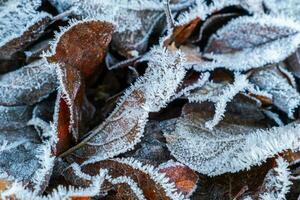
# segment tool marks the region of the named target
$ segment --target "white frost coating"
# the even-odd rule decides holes
[[[213,127],[217,125],[223,118],[226,111],[226,107],[227,103],[231,101],[237,94],[246,90],[251,86],[247,79],[247,75],[243,75],[241,74],[235,73],[235,77],[234,82],[235,83],[226,85],[209,82],[205,85],[204,86],[204,87],[201,92],[201,89],[197,92],[187,95],[189,102],[192,102],[201,103],[205,101],[209,101],[214,103],[215,107],[215,112],[214,116],[212,120],[206,122],[205,125],[208,129],[213,129]]]
[[[270,10],[272,14],[277,15],[283,15],[294,18],[298,20],[300,20],[300,2],[297,0],[264,0],[264,3],[266,7]]]
[[[287,113],[288,117],[292,119],[294,118],[293,114],[295,109],[300,105],[300,95],[296,89],[292,86],[291,85],[289,79],[288,79],[278,72],[276,68],[265,68],[254,73],[250,78],[250,82],[251,82],[257,86],[262,90],[272,95],[273,104],[281,110]],[[283,70],[279,68],[280,72],[281,71]]]
[[[196,83],[193,84],[184,88],[178,92],[172,97],[172,101],[183,96],[189,96],[192,91],[198,88],[200,88],[209,80],[210,74],[211,73],[205,72],[207,73],[203,73],[199,78]]]
[[[41,0],[9,0],[4,3],[0,5],[0,36],[1,34],[0,41],[0,47],[4,45],[8,42],[12,40],[21,36],[28,28],[36,23],[40,20],[45,17],[52,17],[47,12],[40,12],[36,10],[41,4]]]
[[[107,180],[113,184],[119,184],[123,183],[127,184],[134,193],[139,200],[146,200],[145,196],[144,195],[142,190],[140,189],[135,181],[129,177],[124,176],[120,176],[115,178],[112,178],[112,177],[108,175],[107,177],[106,175],[106,180]]]
[[[40,191],[45,181],[45,176],[50,176],[54,165],[55,157],[52,153],[52,149],[54,149],[56,144],[58,140],[57,135],[57,133],[52,125],[49,125],[48,128],[44,127],[45,124],[42,124],[42,130],[46,131],[46,132],[42,134],[46,136],[50,136],[48,140],[44,141],[37,151],[38,152],[37,156],[36,156],[39,161],[40,166],[33,176],[32,180],[34,184],[34,190],[36,191]],[[39,120],[33,120],[35,119],[31,120],[31,124],[37,126],[37,127],[41,125]],[[37,124],[34,123],[37,122]]]
[[[91,148],[97,148],[97,153],[84,162],[85,164],[92,163],[112,157],[125,152],[133,148],[140,140],[143,135],[144,130],[148,117],[149,112],[156,112],[167,105],[175,94],[178,87],[181,83],[186,73],[184,66],[184,56],[180,51],[172,52],[160,46],[153,47],[149,54],[151,55],[148,63],[148,67],[143,77],[139,78],[125,93],[119,102],[116,108],[106,120],[90,134],[89,138],[86,138],[87,145]],[[114,144],[114,147],[109,150],[104,147],[107,144],[111,145]],[[134,139],[129,139],[127,138],[129,134],[135,134]]]
[[[266,65],[266,64],[277,63],[283,60],[293,53],[298,47],[300,43],[300,36],[299,32],[300,28],[300,24],[293,20],[282,17],[281,18],[264,15],[265,16],[244,17],[240,17],[231,21],[217,32],[210,41],[214,39],[220,40],[223,36],[223,46],[226,45],[224,49],[216,50],[219,51],[226,51],[222,53],[206,53],[202,56],[212,60],[199,63],[195,62],[188,63],[188,67],[192,67],[197,71],[214,70],[215,68],[222,67],[232,70],[241,71],[259,67]],[[263,29],[265,33],[263,35],[259,35]],[[271,37],[271,40],[265,37],[266,34]],[[249,25],[256,28],[248,29]],[[231,48],[234,52],[228,52]],[[234,38],[233,40],[233,35],[239,36]]]
[[[135,84],[134,85],[135,89],[140,89],[144,92],[145,96],[145,105],[142,107],[147,111],[152,112],[156,112],[167,105],[170,101],[172,96],[175,94],[178,87],[181,83],[186,74],[186,70],[184,69],[185,59],[184,55],[181,51],[177,51],[173,53],[169,51],[164,48],[156,46],[152,48],[149,55],[150,55],[151,59],[148,64],[148,67],[145,73],[147,75]]]
[[[132,158],[121,158],[123,159],[116,158],[118,159],[113,159],[113,160],[123,164],[128,165],[134,168],[135,169],[143,172],[150,176],[156,183],[162,186],[162,189],[163,187],[165,191],[167,196],[172,199],[181,200],[186,199],[183,194],[177,192],[177,190],[174,183],[169,180],[170,179],[166,177],[164,173],[159,172],[159,170],[150,165],[144,164],[141,162]]]
[[[56,66],[52,64],[48,64],[42,59],[31,63],[21,68],[11,72],[1,75],[0,76],[0,104],[8,106],[23,105],[31,105],[44,99],[47,98],[50,93],[54,92],[58,84],[57,78],[55,72]]]
[[[199,18],[204,21],[208,17],[215,12],[216,12],[224,8],[231,6],[240,6],[244,8],[253,13],[254,12],[258,10],[257,7],[261,7],[257,4],[259,4],[260,0],[254,0],[254,2],[249,2],[252,0],[214,0],[208,7],[205,2],[205,1],[201,0],[197,0],[194,2],[196,2],[194,6],[187,11],[180,14],[176,23],[177,26],[182,25],[188,23],[196,18]]]
[[[0,194],[2,199],[4,199],[9,196],[13,195],[19,200],[26,200],[30,199],[39,200],[70,200],[72,196],[73,197],[88,197],[95,196],[101,193],[101,186],[103,183],[107,174],[107,170],[101,170],[100,173],[92,178],[91,183],[88,188],[75,188],[71,186],[70,187],[58,186],[53,192],[48,195],[44,196],[40,196],[37,191],[32,192],[31,190],[25,188],[22,184],[17,182],[13,183],[11,187],[4,191]]]
[[[234,83],[225,88],[222,92],[222,95],[218,96],[219,97],[214,98],[215,108],[215,113],[213,119],[205,123],[205,126],[211,130],[215,126],[222,120],[226,111],[226,107],[227,103],[231,101],[239,92],[242,92],[246,90],[249,86],[250,85],[247,79],[246,75],[237,74],[236,72],[235,76]]]
[[[167,145],[173,156],[178,160],[193,169],[199,172],[210,176],[214,176],[230,172],[234,173],[245,169],[249,169],[255,165],[259,165],[267,159],[285,150],[290,149],[294,151],[300,150],[300,139],[299,124],[291,124],[280,127],[275,127],[268,129],[259,129],[255,130],[243,126],[229,125],[224,125],[223,123],[224,128],[216,129],[209,131],[204,126],[205,120],[195,117],[193,121],[189,119],[185,120],[183,119],[179,121],[174,132],[166,132],[165,135],[167,139]]]
[[[10,143],[6,140],[4,140],[0,141],[0,153],[2,153],[4,151],[8,151],[17,147],[27,142],[28,142],[28,140],[24,140],[26,139],[15,142]],[[0,175],[1,177],[1,173]]]
[[[267,191],[259,195],[259,199],[264,200],[275,200],[273,199],[280,200],[286,200],[286,195],[289,191],[292,184],[293,183],[289,180],[290,178],[291,173],[288,168],[289,164],[282,157],[278,157],[280,158],[276,159],[277,167],[269,171],[266,177],[264,182],[265,188]]]

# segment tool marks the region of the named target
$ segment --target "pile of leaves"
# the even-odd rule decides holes
[[[221,199],[248,200],[255,199],[272,200],[297,199],[300,192],[300,51],[300,3],[296,0],[215,0],[211,1],[197,0],[0,0],[0,199],[151,199],[182,199],[213,200]]]

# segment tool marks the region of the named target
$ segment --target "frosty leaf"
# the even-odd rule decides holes
[[[282,15],[294,18],[298,20],[300,20],[300,13],[299,15],[300,9],[300,5],[299,1],[295,0],[264,0],[264,5],[270,10],[272,14],[277,15]]]
[[[226,109],[226,107],[227,103],[231,101],[234,97],[234,96],[250,87],[250,85],[247,79],[246,75],[235,74],[235,79],[233,84],[224,84],[220,83],[208,82],[205,85],[194,92],[188,95],[188,100],[191,102],[202,103],[200,102],[209,101],[214,102],[215,108],[215,112],[214,116],[212,120],[205,123],[205,126],[210,129],[211,129],[221,121],[224,116]]]
[[[154,30],[155,26],[158,30],[158,23],[164,18],[164,13],[162,1],[158,0],[135,1],[125,0],[113,0],[109,1],[99,0],[80,1],[77,5],[72,8],[78,16],[88,17],[111,22],[116,26],[116,31],[114,34],[112,42],[112,46],[117,52],[126,57],[135,57],[142,53],[144,53],[148,45],[148,41],[150,36]],[[180,10],[187,6],[183,3],[185,5],[177,4],[172,5],[172,10]],[[71,4],[68,2],[61,2],[64,4]]]
[[[247,10],[251,13],[259,12],[259,14],[262,10],[262,5],[261,0],[213,0],[213,4],[207,5],[205,1],[199,0],[195,0],[195,4],[192,8],[187,11],[180,13],[176,25],[183,25],[197,18],[199,18],[204,21],[205,20],[211,15],[227,7],[234,6],[241,7]]]
[[[44,190],[50,177],[50,171],[52,170],[54,159],[51,154],[51,149],[55,141],[55,136],[41,143],[37,134],[32,128],[27,127],[27,128],[20,129],[12,131],[1,131],[0,137],[0,141],[2,146],[0,153],[0,175],[1,179],[5,179],[11,182],[17,181],[22,183],[30,188],[34,188],[36,192]],[[49,126],[49,131],[54,134]]]
[[[87,158],[87,163],[92,163],[96,161],[106,159],[127,151],[133,148],[136,143],[140,141],[148,116],[148,112],[157,112],[167,104],[175,93],[178,86],[184,77],[185,75],[185,69],[183,68],[184,60],[183,55],[178,51],[173,53],[161,47],[156,47],[151,50],[151,59],[148,64],[148,67],[143,77],[137,80],[135,84],[127,90],[119,102],[117,107],[103,123],[90,132],[86,138],[76,146],[65,153],[68,154],[76,150],[76,156]]]
[[[189,63],[190,65],[194,65],[194,69],[198,71],[208,70],[212,70],[218,67],[224,67],[233,70],[246,70],[263,66],[267,64],[280,62],[296,51],[300,42],[300,36],[299,32],[300,28],[299,24],[291,20],[277,17],[273,17],[265,15],[250,17],[246,16],[237,18],[231,21],[210,38],[204,54],[203,56],[210,60],[202,63]]]
[[[1,20],[0,25],[0,59],[10,59],[13,54],[27,47],[29,44],[38,39],[51,20],[51,16],[45,12],[36,11],[41,4],[41,0],[5,0],[0,2],[0,16]]]
[[[287,58],[286,63],[287,61],[287,65],[289,69],[293,74],[295,76],[298,78],[300,78],[300,49],[297,49],[297,51],[291,55],[291,56]]]
[[[212,115],[212,108],[209,104],[203,103],[197,106],[190,105],[185,107],[184,115],[178,120],[175,131],[166,131],[165,135],[167,139],[168,147],[173,155],[177,159],[198,172],[212,176],[222,174],[228,172],[236,172],[241,170],[248,169],[252,166],[260,164],[268,158],[272,157],[278,153],[288,149],[295,151],[299,149],[299,125],[297,122],[281,127],[266,128],[266,122],[262,113],[257,109],[255,105],[237,99],[232,103],[228,105],[228,109],[225,118],[212,130],[205,129],[205,123]]]
[[[120,194],[118,194],[124,198],[128,193],[128,189],[134,192],[129,193],[134,196],[127,196],[127,198],[140,199],[179,199],[186,199],[182,193],[176,191],[175,185],[165,174],[161,172],[157,169],[150,165],[146,165],[132,158],[121,158],[123,159],[106,160],[98,162],[91,164],[81,166],[81,170],[77,164],[70,165],[74,168],[69,168],[64,175],[65,178],[70,181],[76,185],[76,183],[81,185],[84,184],[85,180],[98,174],[100,169],[104,169],[108,170],[108,174],[104,183],[103,188],[110,188],[113,186],[117,192],[124,191]],[[122,190],[125,186],[126,190]]]
[[[291,118],[293,118],[293,113],[296,108],[300,105],[300,95],[296,89],[290,84],[288,79],[279,70],[279,68],[275,67],[267,67],[269,68],[265,68],[257,70],[251,75],[250,80],[251,82],[257,86],[262,90],[272,95],[273,97],[273,102],[275,106],[286,113]]]
[[[179,163],[178,163],[171,160],[169,162],[163,163],[159,166],[159,172],[161,173],[165,173],[165,176],[169,178],[172,182],[174,182],[178,192],[180,192],[186,196],[186,197],[190,197],[195,190],[197,186],[198,179],[198,175],[192,170],[185,166]]]
[[[73,67],[78,69],[82,74],[85,78],[89,77],[95,73],[102,62],[104,58],[106,50],[111,40],[112,35],[113,31],[113,27],[110,23],[97,20],[83,20],[81,21],[72,21],[68,27],[62,28],[60,32],[56,35],[56,39],[53,41],[50,52],[47,53],[43,56],[47,57],[48,62],[52,62],[59,63],[64,67]]]
[[[286,195],[289,191],[290,187],[292,183],[289,179],[290,179],[290,174],[291,174],[288,168],[288,162],[286,162],[282,157],[278,157],[280,158],[276,159],[277,166],[269,171],[265,178],[264,182],[260,188],[259,189],[259,190],[254,193],[249,195],[245,195],[241,198],[238,199],[249,200],[257,199],[266,200],[276,199],[279,200],[284,200],[286,199]]]
[[[21,200],[29,199],[46,200],[61,199],[65,200],[69,199],[73,200],[77,200],[90,199],[87,197],[94,196],[101,194],[101,186],[107,173],[107,171],[103,170],[102,169],[98,175],[91,178],[90,183],[87,187],[83,187],[75,188],[73,186],[67,187],[60,185],[54,189],[54,191],[46,195],[41,195],[36,191],[32,191],[26,188],[25,188],[23,184],[19,182],[14,183],[3,192],[1,194],[1,198],[7,199],[6,198],[10,199],[13,195],[14,199]]]
[[[0,133],[2,129],[3,130],[8,130],[21,129],[27,125],[27,122],[31,119],[32,115],[32,107],[28,106],[20,106],[10,107],[0,106]]]
[[[42,100],[47,97],[51,93],[55,91],[58,85],[58,82],[55,70],[56,65],[51,65],[45,64],[44,60],[39,60],[19,69],[15,71],[0,75],[0,105],[12,106],[15,105],[31,105]]]
[[[96,72],[98,67],[103,61],[106,49],[111,39],[113,28],[110,23],[93,20],[73,21],[70,26],[62,30],[61,33],[56,35],[56,39],[51,46],[51,51],[45,54],[44,55],[49,63],[59,63],[56,67],[62,91],[62,99],[58,106],[60,106],[61,110],[58,109],[59,114],[57,122],[58,131],[60,136],[69,137],[68,131],[71,132],[76,141],[78,139],[82,118],[82,110],[87,102],[85,95],[84,78],[89,78]],[[63,108],[68,104],[69,111]],[[66,125],[68,125],[68,130],[66,130]]]
[[[186,24],[176,27],[175,28],[170,39],[176,43],[178,45],[183,44],[191,35],[196,28],[200,21],[200,20],[201,19],[197,18]],[[171,43],[170,41],[167,42]]]

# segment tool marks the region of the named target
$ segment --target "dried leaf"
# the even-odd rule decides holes
[[[32,107],[28,106],[20,106],[10,107],[0,106],[0,130],[13,130],[20,129],[24,128],[27,124],[27,122],[31,119],[32,115]]]
[[[300,42],[300,33],[299,35],[300,26],[295,22],[291,20],[283,18],[273,17],[264,15],[262,16],[249,17],[247,16],[238,18],[231,21],[210,38],[204,54],[203,56],[210,60],[202,63],[189,63],[196,71],[211,70],[220,67],[224,67],[233,70],[246,70],[263,66],[267,64],[280,62],[296,51]]]
[[[250,81],[257,86],[263,91],[267,92],[273,96],[273,102],[275,106],[286,113],[291,118],[293,118],[293,114],[295,109],[300,105],[300,95],[296,89],[290,84],[288,79],[279,70],[276,66],[274,67],[270,67],[256,70],[250,77]]]
[[[282,157],[278,157],[280,158],[276,159],[277,166],[269,171],[265,178],[264,182],[260,188],[255,192],[245,195],[238,199],[250,200],[257,199],[267,200],[272,199],[284,200],[286,199],[286,195],[289,191],[290,187],[292,183],[289,179],[290,179],[290,172],[288,168],[288,164]]]
[[[81,142],[78,145],[66,152],[64,156],[76,150],[75,155],[81,157],[89,159],[85,162],[90,163],[109,158],[132,149],[142,136],[149,112],[157,112],[167,104],[175,93],[178,86],[184,77],[185,75],[185,69],[183,68],[184,60],[183,56],[178,52],[173,53],[161,47],[152,48],[151,55],[151,59],[148,64],[148,68],[144,76],[137,80],[135,84],[127,90],[119,102],[117,107],[103,123],[90,132],[88,136]]]
[[[0,173],[1,179],[4,179],[10,182],[18,181],[30,188],[34,188],[36,192],[44,190],[50,177],[51,171],[54,163],[54,159],[51,154],[51,150],[54,140],[50,139],[46,141],[41,142],[37,133],[31,128],[27,127],[27,128],[20,129],[12,131],[1,131],[0,139],[1,143],[0,154]],[[48,134],[54,134],[49,127]],[[54,135],[51,136],[55,137]]]
[[[12,55],[19,51],[23,50],[31,43],[39,38],[45,29],[49,24],[51,20],[52,16],[45,12],[36,11],[41,4],[41,0],[5,0],[0,3],[0,16],[1,20],[0,27],[0,36],[1,34],[0,43],[0,58],[6,60],[10,59]]]
[[[21,68],[15,71],[0,75],[0,105],[10,106],[23,105],[32,105],[48,97],[51,93],[55,91],[58,86],[58,81],[55,70],[55,66],[46,64],[43,60],[39,60]]]
[[[198,177],[198,176],[194,171],[183,165],[179,163],[177,163],[173,161],[169,161],[165,163],[162,163],[159,167],[159,172],[161,173],[165,173],[165,176],[169,178],[171,181],[175,183],[175,186],[177,190],[177,192],[180,192],[187,197],[190,197],[197,187]]]
[[[267,123],[263,121],[264,117],[255,106],[243,101],[237,101],[231,106],[228,105],[228,110],[224,119],[212,130],[205,128],[205,122],[211,117],[212,113],[211,107],[204,103],[197,106],[186,106],[184,114],[177,122],[176,129],[172,132],[170,131],[164,132],[167,139],[168,147],[174,157],[196,171],[212,176],[222,174],[228,172],[236,172],[241,170],[248,169],[252,166],[260,164],[269,158],[285,150],[291,149],[294,151],[299,149],[299,134],[298,130],[299,126],[297,122],[281,127],[266,128]]]
[[[73,21],[68,28],[63,29],[60,34],[57,35],[55,40],[51,47],[51,51],[44,55],[49,63],[60,63],[56,65],[62,91],[62,98],[59,103],[60,109],[57,110],[58,114],[57,125],[61,142],[58,146],[58,153],[69,147],[70,141],[70,134],[71,132],[75,140],[78,140],[82,118],[82,110],[86,105],[87,101],[85,95],[84,78],[89,78],[96,72],[99,66],[103,61],[106,49],[111,39],[113,28],[110,23],[93,20],[85,20],[81,21]],[[65,110],[65,105],[68,105],[69,111]]]
[[[103,170],[104,169],[108,170],[108,174],[104,183],[103,188],[109,188],[113,187],[118,191],[116,192],[125,191],[120,196],[126,195],[127,191],[121,188],[131,189],[133,196],[127,196],[127,198],[136,199],[185,199],[184,195],[179,192],[177,192],[174,183],[166,176],[157,169],[150,165],[146,165],[138,161],[131,158],[126,158],[124,159],[118,159],[101,161],[96,163],[85,165],[80,169],[80,166],[76,164],[70,165],[74,168],[70,168],[64,175],[65,178],[75,184],[83,184],[90,178],[99,173],[99,169]]]

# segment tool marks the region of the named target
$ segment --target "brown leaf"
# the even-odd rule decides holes
[[[162,163],[159,167],[159,172],[164,173],[170,180],[171,181],[175,183],[175,187],[177,188],[177,191],[183,193],[186,197],[190,197],[195,190],[197,186],[198,178],[198,176],[194,171],[187,167],[179,163],[172,162],[168,162],[166,163]]]
[[[74,22],[64,31],[58,37],[56,43],[52,48],[54,48],[51,53],[47,58],[49,62],[59,63],[73,67],[79,70],[82,74],[84,78],[90,77],[96,72],[100,70],[99,66],[103,61],[105,54],[107,48],[112,38],[113,28],[112,24],[106,22],[98,21],[92,21],[84,21]]]
[[[175,191],[176,190],[171,180],[157,169],[152,166],[144,164],[138,161],[131,158],[122,159],[106,160],[95,163],[82,166],[81,170],[82,172],[91,176],[94,176],[98,174],[100,169],[108,169],[108,175],[103,185],[103,189],[109,190],[114,189],[117,193],[114,197],[113,192],[109,197],[109,199],[116,199],[124,196],[122,194],[126,197],[130,199],[140,199],[140,196],[142,196],[146,199],[151,199],[155,200],[162,199],[166,200],[169,199],[182,199],[186,198],[180,193]],[[76,185],[81,185],[88,184],[84,178],[74,170],[71,166],[64,174],[64,176],[67,180]],[[117,194],[120,192],[124,192],[125,193]],[[192,180],[196,177],[192,176]],[[128,191],[126,190],[131,189]]]
[[[84,79],[88,80],[93,75],[100,70],[99,66],[103,61],[106,51],[111,39],[113,30],[113,26],[109,23],[91,20],[92,21],[83,21],[75,22],[58,36],[56,42],[52,47],[52,51],[46,55],[49,63],[58,63],[57,68],[61,86],[62,88],[61,99],[59,104],[57,124],[60,140],[57,147],[58,153],[61,153],[70,147],[71,140],[70,136],[72,135],[76,142],[82,129],[83,111],[85,107],[89,104],[86,98],[85,93]],[[67,105],[69,109],[68,112],[65,107]],[[92,115],[92,110],[89,114]]]

